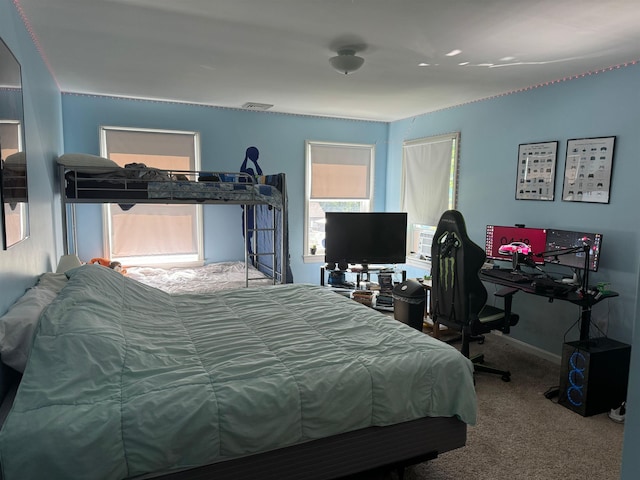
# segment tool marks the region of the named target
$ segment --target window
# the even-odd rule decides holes
[[[11,175],[3,179],[4,185],[0,185],[0,189],[6,189],[2,192],[5,196],[10,192],[10,197],[5,197],[2,206],[3,210],[0,214],[0,226],[4,221],[4,232],[0,231],[0,249],[3,241],[5,249],[27,238],[29,234],[28,203],[26,184],[26,167],[24,157],[16,160],[23,163],[2,166],[8,169],[3,175]],[[0,160],[9,161],[10,156],[24,150],[21,121],[15,120],[0,120]]]
[[[193,264],[202,263],[203,258],[202,233],[202,206],[186,204],[182,205],[171,205],[155,204],[138,204],[130,209],[124,209],[116,204],[109,204],[104,206],[105,236],[105,251],[109,258],[127,264],[147,265],[170,264]],[[198,170],[200,165],[199,158],[199,138],[197,133],[191,132],[101,127],[101,154],[122,166],[133,163],[140,163],[153,168],[180,170]]]
[[[456,207],[457,201],[457,165],[459,133],[454,133],[404,142],[403,147],[403,155],[401,200],[402,210],[408,213],[408,250],[407,263],[424,267],[430,259],[431,244],[437,224],[443,212]]]
[[[306,141],[306,197],[304,244],[303,250],[306,261],[315,261],[320,262],[324,260],[325,212],[366,212],[371,210],[373,195],[373,189],[375,145],[368,145]],[[310,254],[315,250],[315,255]]]

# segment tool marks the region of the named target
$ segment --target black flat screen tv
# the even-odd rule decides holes
[[[370,265],[375,264],[390,264],[405,263],[406,257],[407,214],[391,212],[373,212],[361,213],[327,212],[325,230],[325,261],[329,263]]]

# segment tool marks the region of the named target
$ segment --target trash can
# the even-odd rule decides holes
[[[424,288],[417,280],[409,279],[397,285],[393,288],[394,311],[394,318],[422,332],[425,308],[425,301],[426,297]]]

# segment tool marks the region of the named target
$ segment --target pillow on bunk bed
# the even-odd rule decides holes
[[[60,156],[57,161],[61,165],[71,168],[81,173],[100,173],[120,168],[119,165],[110,159],[94,155],[81,153],[68,153]],[[86,166],[86,169],[81,168]]]

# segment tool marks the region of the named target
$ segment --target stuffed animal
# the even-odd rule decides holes
[[[126,269],[122,267],[121,263],[117,261],[111,261],[104,258],[97,257],[91,259],[87,264],[95,264],[110,268],[114,270],[123,274],[126,274]]]

